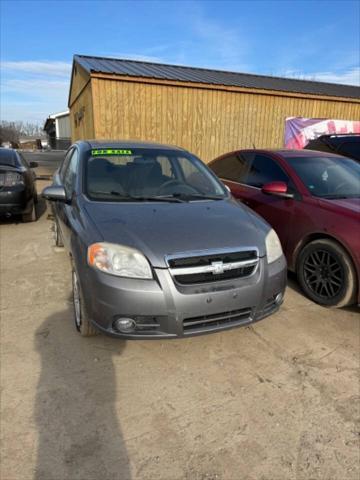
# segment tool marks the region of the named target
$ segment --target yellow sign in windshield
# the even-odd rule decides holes
[[[103,155],[132,155],[132,151],[131,150],[123,149],[93,149],[92,152],[92,156]]]

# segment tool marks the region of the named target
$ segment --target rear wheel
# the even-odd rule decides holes
[[[75,326],[77,330],[82,336],[87,337],[96,335],[98,332],[93,326],[90,321],[87,314],[85,305],[83,301],[81,290],[77,274],[73,267],[72,274],[73,297],[74,311],[74,316]]]
[[[355,301],[356,287],[356,274],[351,260],[349,256],[343,248],[335,242],[327,239],[320,239],[307,244],[300,253],[297,265],[297,274],[300,285],[309,298],[322,305],[330,307],[343,307],[351,304]]]

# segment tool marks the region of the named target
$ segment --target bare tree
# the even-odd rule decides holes
[[[20,133],[16,126],[14,122],[10,122],[2,121],[0,124],[0,145],[5,142],[9,142],[13,145],[15,145],[19,143],[20,135]]]
[[[15,122],[1,121],[0,124],[0,145],[4,142],[9,142],[13,145],[18,144],[21,137],[44,138],[45,134],[42,128],[39,124],[27,122],[27,123],[20,121]]]

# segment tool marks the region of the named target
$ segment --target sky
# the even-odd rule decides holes
[[[0,118],[4,120],[43,123],[49,114],[66,110],[69,90],[72,58],[74,54],[80,54],[135,59],[252,73],[360,85],[360,2],[356,0],[312,0],[192,1],[188,0],[100,1],[45,0],[41,1],[0,0],[0,65],[1,69],[0,88]]]

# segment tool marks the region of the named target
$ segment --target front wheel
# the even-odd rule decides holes
[[[22,219],[24,223],[34,222],[37,220],[36,209],[34,201],[32,201],[32,204],[31,209],[29,213],[22,214]]]
[[[62,237],[59,226],[58,222],[55,217],[53,221],[53,229],[55,245],[57,247],[64,247]]]
[[[320,239],[309,243],[304,247],[299,256],[297,264],[297,274],[298,280],[302,288],[308,297],[318,303],[325,306],[338,308],[350,305],[355,301],[356,289],[356,274],[351,260],[349,256],[343,248],[335,242],[327,239]]]
[[[77,330],[82,336],[87,337],[96,335],[98,333],[91,323],[89,319],[87,314],[85,305],[83,301],[81,290],[77,274],[73,267],[72,274],[73,300],[74,308],[74,316],[75,326]]]

